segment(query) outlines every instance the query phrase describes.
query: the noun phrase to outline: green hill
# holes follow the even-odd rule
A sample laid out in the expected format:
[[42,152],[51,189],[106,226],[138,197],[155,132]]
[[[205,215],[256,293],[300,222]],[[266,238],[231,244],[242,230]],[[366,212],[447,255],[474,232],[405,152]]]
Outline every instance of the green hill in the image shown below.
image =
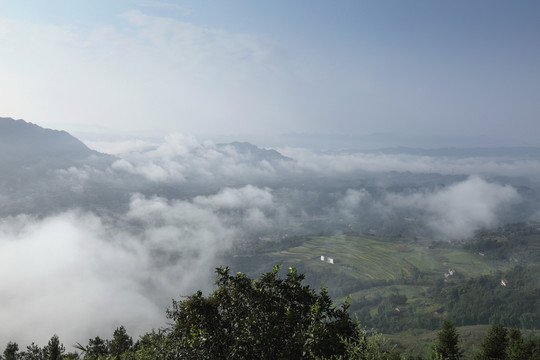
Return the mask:
[[[305,236],[284,239],[280,242],[260,241],[245,247],[245,251],[239,250],[232,258],[232,269],[256,276],[273,265],[282,264],[286,267],[294,267],[306,275],[311,287],[326,286],[335,302],[342,302],[349,296],[352,310],[362,324],[392,335],[392,340],[414,349],[418,353],[435,337],[433,331],[438,331],[444,318],[457,319],[457,325],[486,325],[500,321],[509,326],[533,328],[537,320],[535,314],[540,314],[540,285],[535,275],[538,271],[536,250],[540,244],[540,232],[536,226],[518,224],[495,230],[479,232],[476,237],[468,242],[439,242],[424,238],[382,237],[366,234],[347,234],[332,236]],[[468,336],[471,348],[484,334]],[[511,280],[511,286],[503,287],[500,280],[506,277]],[[321,256],[332,258],[333,263],[321,260]],[[489,245],[484,252],[479,251],[485,244]]]

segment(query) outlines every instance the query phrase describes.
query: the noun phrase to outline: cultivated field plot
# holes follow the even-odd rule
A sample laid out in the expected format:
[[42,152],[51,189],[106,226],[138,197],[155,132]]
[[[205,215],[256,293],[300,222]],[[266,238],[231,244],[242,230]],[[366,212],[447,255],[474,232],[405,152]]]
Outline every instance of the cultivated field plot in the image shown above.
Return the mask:
[[[429,245],[424,241],[415,241],[406,239],[386,238],[364,235],[339,235],[335,236],[321,236],[311,237],[300,245],[281,251],[265,254],[276,263],[283,263],[284,265],[308,268],[316,272],[321,271],[328,271],[338,273],[344,273],[359,280],[383,280],[408,279],[413,281],[415,277],[424,276],[443,276],[445,271],[451,268],[462,276],[469,277],[490,273],[503,269],[505,265],[489,263],[480,257],[458,247],[442,244],[434,247]],[[334,261],[334,265],[321,261],[321,256],[331,257]]]

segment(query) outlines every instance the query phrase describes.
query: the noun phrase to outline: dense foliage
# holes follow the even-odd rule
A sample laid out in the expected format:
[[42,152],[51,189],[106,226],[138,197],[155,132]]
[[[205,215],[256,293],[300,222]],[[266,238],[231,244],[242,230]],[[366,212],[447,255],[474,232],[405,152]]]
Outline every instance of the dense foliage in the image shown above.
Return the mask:
[[89,340],[87,345],[77,344],[82,355],[66,354],[63,346],[55,334],[47,346],[42,349],[33,344],[26,351],[20,352],[17,343],[9,342],[4,353],[3,360],[50,360],[73,358],[82,358],[91,360],[106,359],[299,359],[349,358],[349,354],[360,352],[378,354],[377,360],[388,353],[380,336],[360,328],[349,316],[347,302],[340,307],[335,307],[324,288],[318,293],[307,285],[303,285],[304,275],[291,268],[283,279],[278,275],[279,267],[274,267],[273,271],[262,275],[257,279],[250,279],[244,274],[231,275],[228,268],[217,268],[217,290],[205,297],[200,291],[180,301],[174,301],[167,314],[172,323],[168,327],[147,333],[134,343],[122,326],[114,332],[112,340],[104,340],[98,336]]
[[340,309],[335,308],[324,288],[319,295],[309,287],[301,284],[305,276],[290,269],[285,279],[278,278],[278,266],[272,272],[264,274],[258,279],[252,280],[244,274],[230,275],[228,268],[218,269],[217,291],[205,298],[200,291],[183,301],[175,301],[167,316],[175,322],[167,335],[193,358],[224,359],[263,359],[288,358],[292,359],[309,358],[345,353],[339,336],[347,338],[354,336],[356,327],[349,317],[346,304]]
[[[496,274],[488,276],[482,276],[447,287],[438,294],[438,298],[444,305],[450,315],[458,325],[490,324],[499,322],[510,326],[528,329],[533,329],[540,324],[540,289],[537,279],[540,265],[524,267],[517,266],[505,274]],[[509,282],[506,286],[500,285],[503,277]]]
[[[435,330],[441,328],[445,318],[451,318],[458,326],[471,325],[486,325],[498,322],[525,329],[533,329],[540,321],[540,283],[536,275],[540,269],[540,225],[520,223],[490,230],[479,231],[473,238],[460,242],[446,242],[420,238],[381,237],[359,234],[345,234],[339,237],[294,236],[277,241],[266,241],[258,242],[231,257],[231,268],[256,275],[276,262],[282,262],[308,275],[307,283],[314,287],[324,284],[329,284],[328,293],[332,298],[344,298],[352,293],[350,311],[364,325],[385,333],[393,334],[414,329]],[[317,257],[326,253],[336,255],[335,265],[324,266]],[[400,266],[385,263],[390,256]],[[457,271],[448,277],[448,270],[455,267]],[[501,279],[509,280],[507,286],[501,286]],[[370,271],[365,264],[372,264],[374,271]],[[405,308],[406,312],[396,311],[396,308]]]
[[[97,336],[89,340],[87,345],[76,344],[79,353],[66,353],[65,348],[56,335],[42,348],[33,343],[21,352],[17,343],[9,341],[0,360],[57,360],[76,359],[99,360],[202,359],[332,359],[336,360],[369,359],[422,359],[398,353],[378,332],[361,327],[349,317],[347,302],[336,308],[324,288],[317,292],[307,285],[303,285],[304,275],[291,268],[283,279],[279,274],[279,267],[274,267],[273,271],[263,274],[257,280],[240,273],[232,276],[228,268],[217,268],[217,289],[206,297],[199,291],[183,300],[174,301],[167,314],[172,323],[165,328],[148,332],[134,342],[124,327],[116,328],[110,341]],[[492,359],[514,360],[521,359],[540,359],[540,342],[525,338],[520,331],[514,328],[510,330],[497,323],[490,330],[475,355],[477,360]],[[433,347],[431,358],[454,360],[462,358],[463,351],[460,345],[459,333],[451,321],[444,321]],[[405,297],[396,295],[392,299],[398,303],[407,301]]]

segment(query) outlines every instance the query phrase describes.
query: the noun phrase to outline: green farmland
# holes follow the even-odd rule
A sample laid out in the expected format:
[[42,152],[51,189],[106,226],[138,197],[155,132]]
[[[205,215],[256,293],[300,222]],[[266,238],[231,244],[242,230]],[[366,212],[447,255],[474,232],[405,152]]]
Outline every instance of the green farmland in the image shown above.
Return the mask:
[[[283,242],[262,241],[257,248],[249,253],[240,252],[233,256],[232,270],[247,273],[252,276],[257,276],[279,263],[286,267],[294,267],[306,275],[306,281],[315,288],[324,285],[337,303],[341,303],[348,297],[351,305],[350,309],[364,325],[391,334],[392,341],[399,342],[419,354],[426,351],[443,319],[452,316],[445,308],[445,299],[440,296],[453,286],[458,287],[484,275],[499,288],[500,275],[509,271],[515,265],[506,260],[496,260],[488,255],[482,256],[460,243],[438,242],[423,238],[381,237],[365,234],[345,234],[333,236],[306,236]],[[333,258],[333,264],[321,260],[321,256]],[[454,275],[448,275],[449,268],[455,270]],[[396,308],[406,309],[399,313]]]
[[[427,240],[412,240],[400,238],[384,238],[363,234],[357,235],[320,236],[307,237],[300,244],[277,251],[262,251],[256,254],[235,256],[235,263],[241,267],[250,258],[258,258],[257,264],[260,269],[250,268],[237,270],[249,273],[265,270],[269,265],[282,264],[287,267],[292,266],[316,273],[321,272],[333,274],[337,277],[342,276],[353,278],[359,281],[412,279],[417,271],[416,277],[442,277],[449,268],[455,269],[458,274],[467,278],[484,274],[489,274],[499,270],[504,270],[507,266],[501,262],[491,262],[460,247],[444,243],[431,242]],[[329,264],[320,260],[323,255],[334,259],[334,264]],[[324,285],[331,287],[331,282]]]
[[[403,306],[416,305],[417,311],[426,313],[435,311],[441,305],[428,299],[427,296],[436,283],[445,281],[449,283],[506,270],[509,266],[507,262],[499,261],[492,261],[466,250],[462,246],[439,242],[434,242],[424,239],[385,238],[362,234],[332,236],[312,236],[302,238],[291,245],[278,250],[273,249],[266,251],[264,247],[253,254],[235,255],[233,263],[233,270],[247,273],[255,277],[278,263],[286,267],[294,267],[306,274],[310,285],[317,288],[323,284],[337,302],[343,302],[347,296],[351,302],[351,309],[355,311],[363,307],[368,307],[371,315],[375,316],[380,310],[381,299],[388,298],[393,294],[405,295],[407,299]],[[333,264],[321,261],[321,256],[329,257],[335,260]],[[450,269],[456,270],[455,275],[445,278],[445,274]]]

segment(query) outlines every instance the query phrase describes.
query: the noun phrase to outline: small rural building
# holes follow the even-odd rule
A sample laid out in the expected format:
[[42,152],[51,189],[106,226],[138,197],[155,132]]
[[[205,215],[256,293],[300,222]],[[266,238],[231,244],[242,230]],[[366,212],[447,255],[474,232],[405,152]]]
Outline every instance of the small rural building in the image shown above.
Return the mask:
[[449,276],[454,276],[456,272],[454,269],[449,269],[448,272],[447,271],[444,275],[445,278],[451,277]]
[[509,283],[510,282],[506,279],[501,279],[501,285],[503,286],[507,286]]
[[334,264],[334,260],[333,258],[322,255],[321,257],[321,261],[331,264]]

